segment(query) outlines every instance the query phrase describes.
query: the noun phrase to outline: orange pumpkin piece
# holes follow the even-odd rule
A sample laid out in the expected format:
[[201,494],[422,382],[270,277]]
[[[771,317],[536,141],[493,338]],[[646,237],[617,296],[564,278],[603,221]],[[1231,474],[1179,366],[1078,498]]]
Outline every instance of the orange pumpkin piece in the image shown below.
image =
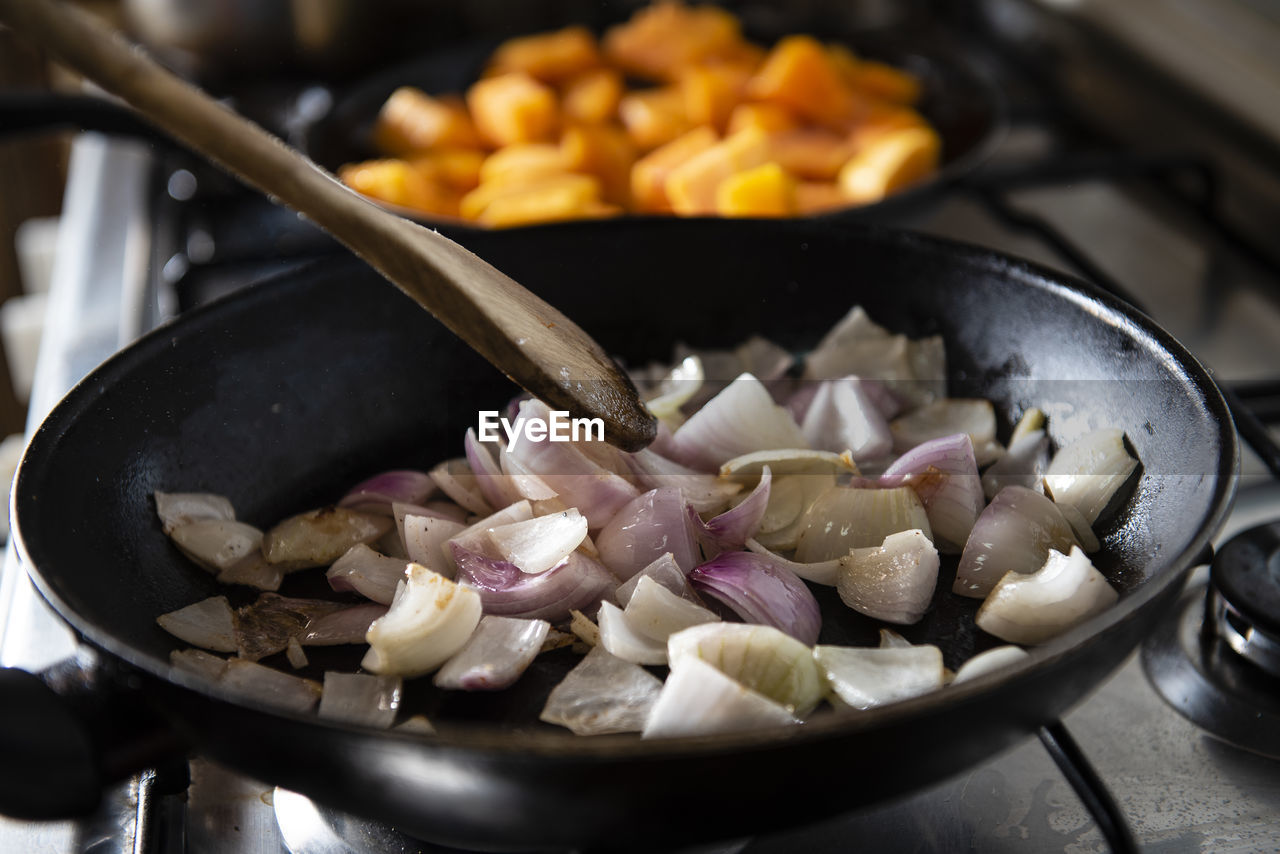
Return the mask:
[[515,143],[547,141],[555,136],[559,123],[559,107],[555,91],[522,71],[480,80],[469,89],[466,98],[474,123],[481,137],[490,144],[498,147]]
[[346,165],[339,170],[339,178],[351,188],[373,199],[419,212],[436,215],[456,216],[458,212],[459,194],[412,167],[406,160],[384,159]]
[[799,181],[795,189],[796,212],[801,215],[818,214],[848,206],[852,203],[846,198],[838,186],[833,182]]
[[606,125],[582,125],[568,128],[561,137],[560,148],[562,158],[570,170],[590,174],[598,178],[601,183],[603,197],[606,201],[625,206],[629,201],[631,168],[636,159],[636,149],[622,128]]
[[491,56],[486,76],[494,76],[515,72],[523,72],[545,83],[556,84],[563,82],[587,70],[601,65],[602,58],[594,35],[584,27],[572,26],[557,31],[542,33],[510,39],[501,44]]
[[626,89],[621,75],[617,70],[609,68],[598,68],[583,72],[566,82],[562,91],[561,106],[566,121],[591,124],[608,122],[616,116],[619,102]]
[[648,151],[672,140],[690,130],[695,125],[686,114],[682,92],[674,86],[636,91],[626,95],[620,101],[618,111],[619,117],[633,143],[642,151]]
[[580,174],[565,174],[546,178],[521,187],[512,187],[493,196],[476,218],[479,223],[492,227],[506,227],[589,217],[601,211],[600,184],[594,177]]
[[696,155],[716,145],[719,138],[713,129],[707,126],[700,126],[650,152],[635,162],[631,170],[630,180],[632,203],[635,209],[641,212],[669,212],[672,208],[665,189],[666,179],[672,170]]
[[520,184],[548,176],[571,171],[559,146],[553,143],[516,143],[502,148],[489,155],[480,167],[479,178],[481,184],[501,183]]
[[600,185],[598,180],[592,176],[566,172],[537,177],[522,181],[484,183],[461,198],[459,210],[462,217],[473,220],[481,220],[484,214],[495,201],[512,196],[520,196],[532,190],[543,191],[547,188],[555,188],[558,194],[576,199],[582,204],[600,201]]
[[413,87],[402,87],[394,91],[382,107],[376,119],[373,135],[375,145],[384,153],[401,156],[436,147],[476,147],[480,145],[480,138],[464,104],[455,96],[433,97]]
[[692,157],[670,171],[665,182],[665,191],[673,211],[681,215],[701,215],[716,213],[716,191],[721,182],[731,175],[765,163],[769,158],[769,144],[764,133],[756,129],[747,129],[724,140]]
[[819,128],[798,128],[770,135],[770,156],[789,172],[801,178],[823,181],[834,180],[842,167],[855,151],[853,144],[844,136]]
[[684,103],[684,112],[694,125],[709,125],[719,130],[724,129],[734,108],[742,101],[746,83],[751,73],[742,67],[731,65],[706,65],[686,69],[680,76],[679,85]]
[[920,80],[909,73],[884,63],[864,59],[853,70],[853,75],[850,82],[854,88],[874,97],[896,104],[905,105],[916,104],[922,93],[922,86]]
[[855,84],[858,78],[859,68],[862,62],[848,46],[838,43],[831,43],[825,46],[829,61],[845,83],[852,88],[856,88]]
[[748,83],[747,92],[749,98],[777,103],[787,107],[799,116],[824,125],[837,126],[849,120],[858,113],[859,101],[853,90],[843,79],[822,44],[810,36],[788,36],[777,43],[761,67]]
[[720,182],[716,190],[716,213],[728,217],[749,217],[790,216],[796,212],[795,179],[777,163],[772,161],[731,175]]
[[927,120],[912,108],[880,101],[870,103],[869,108],[860,121],[853,125],[848,138],[854,150],[860,150],[868,145],[877,137],[887,132],[910,127],[929,128]]
[[460,192],[465,192],[477,186],[480,180],[480,170],[486,155],[480,150],[464,148],[443,148],[416,155],[409,159],[410,164],[418,171]]
[[729,118],[726,133],[732,134],[750,127],[754,127],[768,133],[790,130],[799,126],[797,120],[789,110],[777,104],[763,102],[759,103],[743,103],[735,107]]
[[686,6],[678,2],[660,2],[636,12],[628,22],[608,29],[603,40],[603,49],[608,60],[627,74],[652,80],[675,81],[683,69],[716,57],[735,58],[742,55],[743,42],[739,22],[733,14],[712,5]]
[[855,154],[840,171],[839,182],[842,191],[851,202],[863,203],[872,202],[921,180],[936,170],[940,157],[941,141],[937,133],[930,128],[908,127],[882,133]]

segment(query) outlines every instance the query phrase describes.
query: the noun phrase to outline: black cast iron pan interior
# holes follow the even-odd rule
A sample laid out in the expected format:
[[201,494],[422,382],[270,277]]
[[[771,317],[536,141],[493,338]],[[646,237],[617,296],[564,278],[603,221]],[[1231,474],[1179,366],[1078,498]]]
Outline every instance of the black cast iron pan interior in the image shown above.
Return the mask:
[[[796,824],[926,785],[1008,746],[1080,699],[1140,640],[1224,516],[1237,453],[1231,421],[1212,382],[1180,346],[1140,315],[1099,292],[1002,256],[909,234],[809,222],[643,222],[593,241],[562,227],[473,236],[471,248],[543,295],[629,363],[667,358],[675,341],[722,347],[759,332],[801,352],[856,303],[893,330],[945,337],[952,394],[992,398],[1005,430],[1028,405],[1045,407],[1056,444],[1103,426],[1122,427],[1144,466],[1132,497],[1100,534],[1105,548],[1095,561],[1122,593],[1120,604],[1052,642],[1017,669],[873,712],[827,715],[792,731],[644,743],[627,736],[580,739],[535,721],[546,690],[575,660],[568,651],[544,658],[511,692],[446,698],[417,683],[407,693],[405,714],[424,710],[441,730],[438,737],[412,737],[281,714],[225,696],[167,664],[176,642],[154,624],[157,615],[225,591],[171,547],[154,516],[153,490],[205,490],[229,495],[241,518],[260,526],[338,498],[349,484],[382,468],[424,467],[457,453],[478,409],[499,407],[514,391],[507,381],[387,284],[356,262],[325,265],[250,289],[161,328],[101,367],[72,391],[34,435],[18,474],[13,502],[17,544],[39,588],[76,630],[142,680],[151,699],[200,750],[251,774],[426,838],[483,848],[617,846],[645,849]],[[948,594],[954,560],[946,564],[933,609],[906,636],[940,644],[950,667],[996,642],[970,626],[976,603]],[[873,644],[877,626],[827,598],[824,642]],[[358,660],[358,650],[313,655],[312,673]],[[290,578],[283,593],[314,594],[303,578]]]

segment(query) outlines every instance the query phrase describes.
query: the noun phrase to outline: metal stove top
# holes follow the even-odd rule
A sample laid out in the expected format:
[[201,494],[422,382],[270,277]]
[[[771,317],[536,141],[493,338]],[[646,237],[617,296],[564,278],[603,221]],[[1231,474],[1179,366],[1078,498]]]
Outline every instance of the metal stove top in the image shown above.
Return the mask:
[[[1233,133],[1185,136],[1196,143],[1189,151],[1136,156],[1131,148],[1100,145],[1062,149],[1060,104],[1014,100],[1014,129],[976,183],[900,224],[997,248],[1095,279],[1145,307],[1269,424],[1280,412],[1280,268],[1251,239],[1248,227],[1232,227],[1229,215],[1259,209],[1280,214],[1280,166]],[[31,429],[77,379],[115,350],[176,312],[184,293],[227,290],[291,264],[246,265],[235,259],[222,263],[210,231],[174,215],[201,180],[145,146],[85,134],[75,142],[51,296],[50,325],[42,344],[29,421]],[[1114,796],[1144,851],[1280,851],[1280,762],[1240,750],[1207,734],[1174,711],[1153,689],[1138,653],[1063,720]],[[196,758],[188,776],[149,772],[112,790],[95,816],[79,821],[36,824],[0,819],[0,851],[297,854],[317,852],[438,850],[371,827]],[[1042,745],[1033,739],[953,779],[893,803],[783,834],[734,842],[704,850],[768,854],[806,850],[1043,852],[1107,850],[1102,832]],[[84,650],[41,601],[9,551],[0,578],[0,664],[39,669]],[[1245,450],[1238,502],[1222,537],[1280,517],[1280,484],[1271,473],[1277,461]],[[1129,61],[1068,28],[1061,95],[1070,99],[1073,90]],[[1096,101],[1069,121],[1105,120],[1110,141],[1133,138],[1129,126],[1114,119],[1124,92],[1143,98],[1142,121],[1166,93],[1140,83]],[[981,4],[1001,28],[1022,27],[1048,40],[1064,23],[1013,0]],[[1017,68],[1024,58],[1006,39],[993,54],[993,67]],[[1176,118],[1147,131],[1182,140]],[[1197,193],[1216,182],[1221,193],[1210,208]],[[1203,568],[1190,579],[1191,596],[1205,583]]]

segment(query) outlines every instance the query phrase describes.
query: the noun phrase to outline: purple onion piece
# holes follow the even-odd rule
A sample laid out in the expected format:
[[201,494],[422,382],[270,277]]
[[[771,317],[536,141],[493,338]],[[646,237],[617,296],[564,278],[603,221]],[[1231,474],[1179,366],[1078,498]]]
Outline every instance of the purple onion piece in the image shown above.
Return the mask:
[[821,616],[817,601],[803,581],[794,573],[766,557],[749,552],[726,552],[696,568],[690,575],[690,580],[697,591],[722,603],[746,622],[772,626],[811,646],[817,641],[821,626]]
[[434,482],[426,472],[411,470],[392,470],[378,474],[354,486],[338,503],[339,507],[390,516],[392,503],[422,504],[438,490]]
[[376,604],[362,604],[314,618],[308,622],[299,642],[306,646],[314,646],[365,643],[368,630],[372,623],[386,614],[388,609],[386,605]]
[[922,442],[894,461],[880,478],[880,485],[890,488],[906,485],[915,491],[925,509],[933,536],[942,551],[961,552],[985,503],[985,497],[978,472],[971,437],[963,432]]
[[484,614],[556,621],[568,618],[571,610],[587,611],[614,592],[618,580],[601,564],[578,552],[572,552],[563,563],[542,573],[526,574],[509,562],[484,556],[460,546],[455,541],[451,546],[458,569],[456,580],[474,588],[479,592]]
[[696,535],[708,555],[743,548],[747,540],[753,537],[759,528],[768,504],[772,477],[769,466],[764,466],[759,484],[741,503],[704,523],[691,506],[687,508],[687,514]]
[[681,570],[687,574],[700,560],[684,509],[685,505],[680,490],[675,487],[663,487],[644,493],[622,508],[594,539],[602,561],[621,581],[629,579],[666,553],[671,553]]

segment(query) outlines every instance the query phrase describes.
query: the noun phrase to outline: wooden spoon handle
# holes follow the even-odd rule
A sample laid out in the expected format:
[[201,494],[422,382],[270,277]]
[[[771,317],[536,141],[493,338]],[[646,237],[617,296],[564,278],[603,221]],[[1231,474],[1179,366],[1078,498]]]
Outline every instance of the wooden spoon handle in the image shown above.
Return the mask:
[[455,242],[371,204],[282,141],[174,75],[77,8],[47,0],[0,0],[0,19],[135,108],[160,127],[274,199],[308,216],[442,321],[451,330],[519,384],[554,407],[570,411],[574,416],[604,419],[606,438],[623,449],[635,450],[649,443],[656,433],[656,422],[641,402],[629,378],[588,335],[557,310]]

